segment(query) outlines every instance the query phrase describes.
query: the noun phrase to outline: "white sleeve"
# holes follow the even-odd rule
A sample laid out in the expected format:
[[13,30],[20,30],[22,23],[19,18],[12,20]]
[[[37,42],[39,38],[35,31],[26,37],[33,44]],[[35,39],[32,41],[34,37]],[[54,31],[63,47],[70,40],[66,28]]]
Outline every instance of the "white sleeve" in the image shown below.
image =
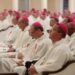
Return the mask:
[[[36,71],[39,73],[45,71],[54,71],[60,69],[67,60],[65,59],[67,59],[67,55],[65,51],[66,49],[68,49],[64,47],[63,49],[59,49],[60,50],[55,51],[51,57],[49,57],[50,55],[47,57],[49,58],[45,58],[49,60],[45,61],[46,63],[39,65],[35,65]],[[65,48],[65,50],[64,49]]]

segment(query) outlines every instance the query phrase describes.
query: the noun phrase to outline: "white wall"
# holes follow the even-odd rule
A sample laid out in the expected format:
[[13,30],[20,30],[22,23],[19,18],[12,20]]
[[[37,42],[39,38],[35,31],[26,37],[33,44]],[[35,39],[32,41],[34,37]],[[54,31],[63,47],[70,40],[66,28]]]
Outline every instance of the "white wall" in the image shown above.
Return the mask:
[[20,0],[11,0],[13,1],[12,4],[13,9],[18,10],[19,9],[18,2]]
[[47,6],[47,2],[48,4],[47,0],[41,0],[41,9],[45,9],[43,8],[47,9],[48,7]]
[[71,12],[75,12],[75,0],[69,0],[69,9]]

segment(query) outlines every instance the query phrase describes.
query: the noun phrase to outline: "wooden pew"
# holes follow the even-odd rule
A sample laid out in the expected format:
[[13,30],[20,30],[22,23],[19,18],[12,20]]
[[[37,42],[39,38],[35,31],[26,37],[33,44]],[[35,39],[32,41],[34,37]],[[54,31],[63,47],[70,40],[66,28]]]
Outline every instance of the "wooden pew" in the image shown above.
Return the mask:
[[0,75],[18,75],[18,73],[0,73]]
[[54,71],[47,72],[49,71],[47,71],[42,73],[42,75],[75,75],[75,60],[71,61],[69,61],[65,64],[63,65],[61,69]]

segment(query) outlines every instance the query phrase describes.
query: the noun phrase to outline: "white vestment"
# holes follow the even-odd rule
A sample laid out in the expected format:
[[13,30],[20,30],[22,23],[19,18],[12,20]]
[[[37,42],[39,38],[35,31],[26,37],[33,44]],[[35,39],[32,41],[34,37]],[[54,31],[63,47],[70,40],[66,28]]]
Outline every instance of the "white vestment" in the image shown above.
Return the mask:
[[73,33],[70,38],[69,36],[68,39],[66,40],[68,40],[67,44],[68,44],[70,48],[72,53],[74,56],[75,58],[75,33]]
[[11,68],[15,67],[11,65],[13,64],[10,65],[11,62],[7,59],[5,58],[0,58],[0,73],[6,73],[13,72],[13,69]]
[[26,56],[24,57],[28,57],[29,61],[38,60],[42,57],[44,56],[44,55],[47,51],[51,45],[52,44],[50,39],[48,38],[44,35],[43,34],[40,38],[36,39],[36,40],[33,45],[32,47],[31,45],[30,49],[29,47],[27,51],[28,51]]
[[[24,64],[25,66],[25,62],[28,61],[33,61],[40,60],[45,54],[49,48],[52,44],[50,39],[44,35],[43,35],[38,39],[36,39],[36,40],[32,46],[27,49],[28,52],[25,53]],[[23,66],[19,67],[16,67],[15,70],[17,72],[20,74],[23,74],[25,67]]]
[[22,30],[21,32],[17,39],[13,44],[13,46],[16,50],[18,48],[23,48],[24,44],[28,42],[31,37],[29,34],[28,30],[26,28],[23,32]]
[[39,75],[43,72],[46,71],[54,71],[60,69],[63,65],[65,63],[68,61],[73,59],[72,56],[72,55],[68,46],[65,44],[63,39],[61,40],[60,41],[55,43],[48,51],[44,57],[42,58],[37,62],[36,61],[35,68],[38,74]]
[[36,18],[31,15],[28,17],[29,21],[29,22],[30,27],[33,23],[38,21],[38,18]]
[[13,44],[16,40],[18,37],[20,33],[20,30],[18,26],[16,24],[8,33],[6,37],[6,43],[11,44]]

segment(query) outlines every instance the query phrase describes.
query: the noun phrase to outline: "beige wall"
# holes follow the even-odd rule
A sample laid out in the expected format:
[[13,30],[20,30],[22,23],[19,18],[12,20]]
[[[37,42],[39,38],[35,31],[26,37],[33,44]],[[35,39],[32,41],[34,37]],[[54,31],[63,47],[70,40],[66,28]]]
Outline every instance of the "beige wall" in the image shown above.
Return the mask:
[[29,0],[30,2],[29,1],[30,7],[29,5],[30,9],[32,8],[41,9],[45,7],[49,10],[52,11],[60,11],[61,8],[60,7],[61,4],[59,3],[64,0],[47,0],[47,3],[46,0]]
[[41,0],[28,0],[30,1],[29,4],[30,4],[29,9],[33,8],[40,9],[41,9]]
[[4,9],[11,9],[12,7],[12,0],[0,0],[0,11],[2,11]]
[[55,0],[48,0],[48,10],[53,11],[56,9],[56,4]]
[[48,6],[47,5],[48,9],[49,10],[54,12],[58,12],[58,11],[62,12],[63,8],[63,0],[48,0],[48,4],[47,2]]
[[[42,9],[43,7],[46,7],[46,5],[47,5],[47,9],[51,11],[61,11],[62,12],[63,9],[63,0],[47,0],[47,4],[46,4],[46,2],[44,2],[44,0],[29,0],[29,9],[31,9],[31,8]],[[16,1],[18,1],[18,0],[0,0],[0,11],[2,11],[3,9],[11,9],[11,8],[20,9],[18,8],[19,6],[17,6],[17,2]],[[73,12],[75,11],[75,0],[69,0],[69,9]],[[13,1],[15,1],[13,2]],[[46,5],[45,4],[46,4]],[[13,6],[14,5],[14,6]],[[45,5],[45,6],[44,6]]]
[[[29,0],[29,9],[34,8],[41,10],[43,8],[47,6],[47,9],[53,11],[58,11],[59,9],[59,12],[61,8],[62,9],[61,7],[60,9],[60,4],[61,6],[60,1],[62,1],[64,0],[47,0],[47,4],[44,0]],[[13,8],[14,9],[20,9],[18,7],[20,6],[17,6],[17,2],[15,2],[19,0],[14,0],[14,3],[13,0],[0,0],[0,11],[4,9],[9,9]],[[61,3],[62,3],[63,2],[61,2]]]

